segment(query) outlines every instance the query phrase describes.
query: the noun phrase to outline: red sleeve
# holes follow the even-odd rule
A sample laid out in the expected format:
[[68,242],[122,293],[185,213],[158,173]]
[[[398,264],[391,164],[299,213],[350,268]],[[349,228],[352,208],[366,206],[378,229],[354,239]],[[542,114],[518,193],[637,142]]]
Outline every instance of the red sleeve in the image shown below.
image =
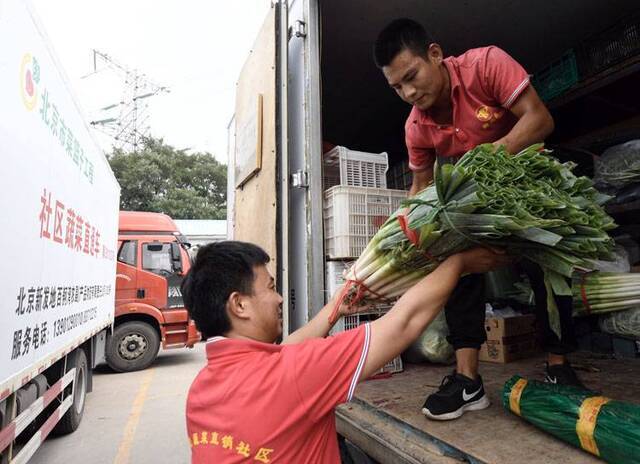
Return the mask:
[[357,328],[343,332],[335,336],[310,340],[296,345],[292,345],[293,365],[293,381],[296,385],[302,404],[308,412],[310,420],[315,421],[323,417],[330,412],[339,404],[350,401],[365,363],[369,345],[370,335],[369,323]]
[[435,153],[433,149],[420,149],[412,147],[407,144],[407,146],[409,157],[409,168],[413,171],[421,171],[432,167],[435,161]]
[[529,84],[529,75],[521,65],[503,50],[494,46],[490,46],[487,50],[483,64],[483,70],[484,86],[488,94],[494,98],[502,107],[509,109],[513,104],[521,93],[526,89]]

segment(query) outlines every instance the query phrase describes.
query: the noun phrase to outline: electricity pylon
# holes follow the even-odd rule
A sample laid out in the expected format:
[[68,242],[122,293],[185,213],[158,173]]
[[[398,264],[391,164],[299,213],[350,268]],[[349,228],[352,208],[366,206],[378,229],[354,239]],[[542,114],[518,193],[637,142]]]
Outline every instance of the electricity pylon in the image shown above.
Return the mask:
[[96,118],[90,122],[91,125],[112,138],[114,147],[127,151],[137,151],[140,143],[148,134],[150,128],[148,124],[149,114],[148,99],[157,95],[170,92],[169,88],[155,83],[144,74],[135,69],[130,68],[120,63],[105,53],[93,49],[93,71],[82,78],[86,78],[104,70],[110,70],[122,78],[123,82],[122,96],[120,100],[99,109]]

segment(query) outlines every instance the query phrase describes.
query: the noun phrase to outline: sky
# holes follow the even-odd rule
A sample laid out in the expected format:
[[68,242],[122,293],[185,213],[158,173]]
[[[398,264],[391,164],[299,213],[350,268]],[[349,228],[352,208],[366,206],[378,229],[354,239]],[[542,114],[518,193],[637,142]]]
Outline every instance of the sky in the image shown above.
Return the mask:
[[[219,161],[227,163],[227,126],[234,112],[236,81],[270,6],[270,0],[108,0],[30,0],[69,79],[80,104],[89,120],[97,119],[98,110],[106,105],[120,101],[123,88],[120,78],[102,65],[99,73],[93,73],[93,48],[105,53],[118,62],[147,76],[156,83],[169,88],[171,92],[148,99],[150,134],[177,148],[211,152]],[[96,137],[105,151],[110,152],[110,139],[98,133]]]

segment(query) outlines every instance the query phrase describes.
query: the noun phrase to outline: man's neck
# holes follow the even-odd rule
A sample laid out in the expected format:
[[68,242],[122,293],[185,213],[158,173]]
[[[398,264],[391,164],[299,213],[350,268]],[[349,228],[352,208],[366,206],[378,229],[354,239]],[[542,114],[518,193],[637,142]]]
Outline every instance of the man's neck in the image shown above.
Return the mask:
[[446,65],[443,62],[441,70],[444,83],[442,91],[434,104],[429,110],[429,114],[436,123],[443,124],[451,124],[453,121],[453,117],[451,93],[451,79]]
[[227,338],[243,340],[260,342],[265,343],[275,343],[271,341],[266,341],[256,334],[247,332],[240,329],[233,329],[222,335]]

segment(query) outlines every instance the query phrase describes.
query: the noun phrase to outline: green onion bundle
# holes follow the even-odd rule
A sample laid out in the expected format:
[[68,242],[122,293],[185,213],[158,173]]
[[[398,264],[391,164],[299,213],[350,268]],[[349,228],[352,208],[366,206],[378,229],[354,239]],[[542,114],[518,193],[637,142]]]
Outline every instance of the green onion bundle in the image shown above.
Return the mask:
[[[363,300],[391,299],[399,296],[451,255],[477,245],[504,247],[511,254],[528,258],[544,267],[546,288],[559,295],[571,295],[571,289],[564,277],[571,277],[576,270],[587,271],[592,269],[591,259],[611,259],[613,242],[606,231],[616,226],[601,206],[609,198],[595,190],[590,179],[572,174],[574,163],[562,163],[551,157],[541,144],[534,145],[513,156],[503,148],[484,143],[467,152],[457,164],[436,165],[433,184],[405,202],[384,224],[346,275],[347,282],[337,306],[345,300],[353,304]],[[551,328],[560,334],[558,311],[551,297],[549,307]]]
[[628,309],[640,305],[640,273],[595,272],[587,274],[574,276],[572,285],[573,299],[573,316],[582,316],[592,314],[599,314]]
[[539,428],[570,444],[602,458],[608,462],[617,464],[638,462],[640,455],[640,405],[613,400],[592,392],[578,389],[574,387],[538,382],[515,376],[506,382],[502,394],[502,401],[505,408]]

